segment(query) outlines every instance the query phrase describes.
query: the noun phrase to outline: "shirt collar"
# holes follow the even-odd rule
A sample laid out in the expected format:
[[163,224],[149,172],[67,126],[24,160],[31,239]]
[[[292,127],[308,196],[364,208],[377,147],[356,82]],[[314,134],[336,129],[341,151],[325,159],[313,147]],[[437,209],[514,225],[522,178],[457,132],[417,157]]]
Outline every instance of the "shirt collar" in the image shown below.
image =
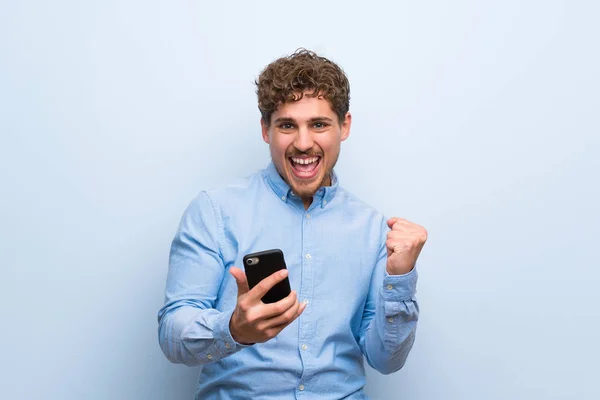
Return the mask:
[[[274,192],[282,201],[287,202],[288,199],[292,192],[290,187],[280,175],[272,160],[264,171],[264,177]],[[333,170],[331,178],[331,186],[322,187],[318,189],[312,201],[319,201],[321,208],[324,208],[334,197],[339,185],[337,176]]]

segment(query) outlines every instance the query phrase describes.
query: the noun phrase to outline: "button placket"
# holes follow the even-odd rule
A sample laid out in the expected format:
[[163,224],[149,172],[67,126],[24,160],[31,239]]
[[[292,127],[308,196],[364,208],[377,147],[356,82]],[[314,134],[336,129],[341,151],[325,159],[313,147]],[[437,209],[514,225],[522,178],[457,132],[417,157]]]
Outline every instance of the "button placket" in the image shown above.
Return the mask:
[[[302,257],[301,255],[302,277],[301,288],[299,292],[299,296],[305,304],[311,300],[313,292],[314,258],[313,249],[314,239],[313,235],[314,229],[314,214],[305,211],[302,217]],[[308,306],[299,318],[298,345],[303,368],[299,381],[305,383],[311,377],[314,372],[314,362],[312,359],[310,348],[311,344],[314,339],[314,327],[312,318],[312,311]],[[305,388],[304,384],[300,384],[297,389],[302,392]]]

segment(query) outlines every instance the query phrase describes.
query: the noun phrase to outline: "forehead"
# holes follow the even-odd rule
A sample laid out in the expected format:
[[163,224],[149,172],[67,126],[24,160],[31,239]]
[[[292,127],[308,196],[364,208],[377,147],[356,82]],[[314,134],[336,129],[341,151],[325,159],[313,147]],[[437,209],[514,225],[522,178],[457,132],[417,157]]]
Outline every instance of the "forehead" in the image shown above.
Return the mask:
[[301,100],[293,101],[287,101],[279,105],[277,109],[272,115],[272,119],[281,118],[288,118],[298,120],[306,120],[313,119],[317,117],[324,117],[334,119],[336,115],[331,106],[330,102],[324,98],[304,95]]

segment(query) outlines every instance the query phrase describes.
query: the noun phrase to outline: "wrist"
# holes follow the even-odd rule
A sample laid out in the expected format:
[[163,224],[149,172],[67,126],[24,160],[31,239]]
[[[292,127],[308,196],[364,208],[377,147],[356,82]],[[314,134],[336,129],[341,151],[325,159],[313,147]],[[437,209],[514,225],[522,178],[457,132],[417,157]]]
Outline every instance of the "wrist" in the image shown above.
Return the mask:
[[234,341],[238,343],[241,343],[239,339],[239,335],[236,327],[234,323],[234,321],[235,313],[233,313],[230,319],[229,324],[229,328],[230,334]]
[[247,346],[252,345],[255,343],[250,343],[244,342],[243,338],[240,335],[236,326],[234,322],[235,315],[235,311],[230,319],[229,326],[229,332],[234,341],[239,344]]
[[386,270],[389,275],[405,275],[409,273],[414,269],[414,265],[410,266],[402,267],[393,267],[389,265],[387,267],[386,265]]

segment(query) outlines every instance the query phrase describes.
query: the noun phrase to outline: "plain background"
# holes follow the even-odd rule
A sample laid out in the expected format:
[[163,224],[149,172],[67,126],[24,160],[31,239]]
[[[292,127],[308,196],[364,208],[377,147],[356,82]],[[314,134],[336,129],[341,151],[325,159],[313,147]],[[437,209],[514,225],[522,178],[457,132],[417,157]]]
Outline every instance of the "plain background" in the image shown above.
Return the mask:
[[253,80],[267,63],[300,47],[312,48],[342,65],[352,82],[353,130],[344,145],[337,169],[343,186],[388,215],[396,214],[426,226],[431,237],[421,257],[418,293],[422,312],[415,346],[403,371],[387,377],[369,370],[368,391],[373,399],[598,399],[599,319],[600,163],[598,1],[308,1],[298,2],[268,1],[19,1],[0,1],[0,257],[2,290],[0,398],[7,399],[192,399],[198,369],[169,364],[158,347],[156,313],[162,304],[170,242],[185,206],[200,190],[219,186],[268,164],[268,147],[261,141]]

